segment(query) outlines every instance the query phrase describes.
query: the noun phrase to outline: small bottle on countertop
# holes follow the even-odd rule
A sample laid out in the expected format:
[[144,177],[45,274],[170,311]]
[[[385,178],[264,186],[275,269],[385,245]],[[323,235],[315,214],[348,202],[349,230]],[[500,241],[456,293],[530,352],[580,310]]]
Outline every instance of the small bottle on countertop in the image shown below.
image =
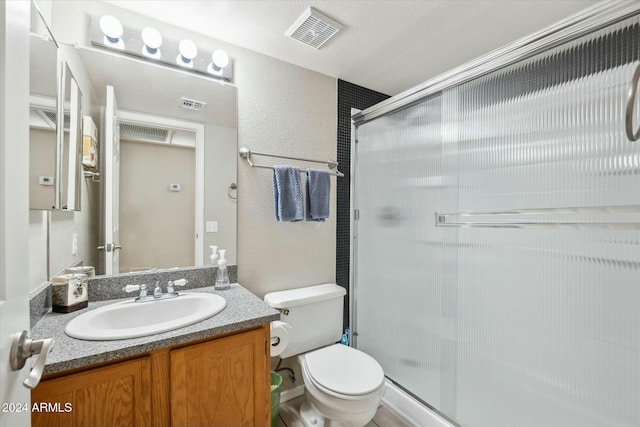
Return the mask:
[[226,250],[219,250],[220,256],[218,263],[218,269],[216,275],[216,279],[214,289],[217,290],[225,290],[230,288],[230,282],[227,267],[227,261],[225,258]]

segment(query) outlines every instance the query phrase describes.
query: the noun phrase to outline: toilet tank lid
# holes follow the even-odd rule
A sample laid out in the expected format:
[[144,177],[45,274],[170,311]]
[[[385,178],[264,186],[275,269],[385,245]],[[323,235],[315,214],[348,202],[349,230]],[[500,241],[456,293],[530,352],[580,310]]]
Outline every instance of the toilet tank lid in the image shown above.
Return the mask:
[[268,305],[274,308],[279,308],[283,309],[322,301],[334,298],[339,298],[346,295],[346,290],[342,287],[335,284],[322,284],[307,287],[269,293],[265,295],[264,300]]

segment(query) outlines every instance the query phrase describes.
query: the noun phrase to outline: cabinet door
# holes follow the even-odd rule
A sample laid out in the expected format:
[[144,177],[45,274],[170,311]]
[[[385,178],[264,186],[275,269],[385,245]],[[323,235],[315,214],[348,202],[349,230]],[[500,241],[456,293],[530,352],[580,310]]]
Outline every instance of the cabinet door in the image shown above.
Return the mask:
[[152,426],[151,411],[151,388],[149,359],[145,358],[122,362],[114,365],[91,369],[86,371],[44,381],[32,391],[32,402],[40,411],[32,412],[32,423],[34,427],[45,426],[68,427],[77,426]]
[[265,350],[268,337],[265,328],[262,328],[171,351],[171,420],[173,426],[212,426],[257,427],[270,425],[270,385],[267,355]]

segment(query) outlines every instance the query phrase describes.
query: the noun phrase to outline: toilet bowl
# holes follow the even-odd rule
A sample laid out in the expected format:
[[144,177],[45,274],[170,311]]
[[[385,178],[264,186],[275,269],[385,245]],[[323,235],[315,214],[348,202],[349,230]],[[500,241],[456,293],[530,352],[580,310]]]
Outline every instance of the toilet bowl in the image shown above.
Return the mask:
[[281,321],[289,325],[287,345],[279,352],[282,358],[297,356],[300,364],[305,385],[305,397],[300,409],[300,418],[306,427],[364,427],[373,417],[381,400],[385,382],[383,369],[375,359],[361,351],[341,344],[335,344],[342,336],[343,300],[346,293],[345,289],[335,284],[324,284],[314,286],[270,293],[266,294],[264,299],[267,304],[281,312]]
[[336,344],[298,356],[305,385],[305,400],[300,409],[300,417],[306,427],[362,427],[374,417],[384,390],[384,374],[382,368],[373,358],[358,350],[340,344]]

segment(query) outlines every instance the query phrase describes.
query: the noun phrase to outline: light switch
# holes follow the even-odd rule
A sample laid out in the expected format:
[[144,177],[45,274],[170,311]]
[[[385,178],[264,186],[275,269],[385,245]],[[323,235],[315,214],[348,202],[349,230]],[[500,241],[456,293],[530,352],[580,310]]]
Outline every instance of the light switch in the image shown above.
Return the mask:
[[54,184],[54,178],[49,176],[39,176],[39,180],[38,181],[40,185],[49,186],[53,186]]
[[218,232],[218,222],[216,221],[207,221],[206,224],[206,231],[207,233]]
[[77,233],[73,233],[72,238],[72,255],[77,255],[78,251],[78,235]]

